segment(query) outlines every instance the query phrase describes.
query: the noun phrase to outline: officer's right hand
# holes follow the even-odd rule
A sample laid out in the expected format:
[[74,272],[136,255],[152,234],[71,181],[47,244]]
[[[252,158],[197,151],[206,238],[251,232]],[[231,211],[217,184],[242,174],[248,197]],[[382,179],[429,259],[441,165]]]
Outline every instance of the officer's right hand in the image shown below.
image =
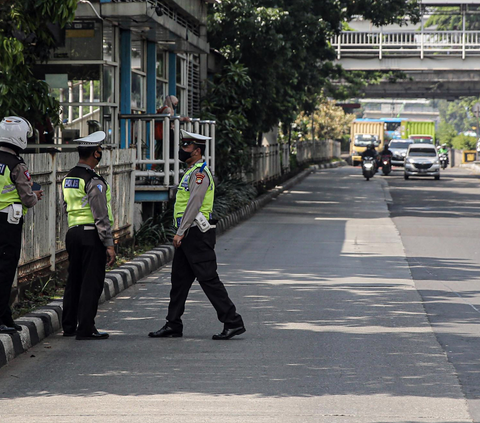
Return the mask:
[[33,191],[33,192],[37,197],[38,201],[39,199],[40,201],[43,196],[44,191],[42,190],[38,190],[40,191]]
[[115,261],[116,255],[115,251],[114,246],[109,246],[106,251],[107,257],[107,264],[108,266],[112,266]]

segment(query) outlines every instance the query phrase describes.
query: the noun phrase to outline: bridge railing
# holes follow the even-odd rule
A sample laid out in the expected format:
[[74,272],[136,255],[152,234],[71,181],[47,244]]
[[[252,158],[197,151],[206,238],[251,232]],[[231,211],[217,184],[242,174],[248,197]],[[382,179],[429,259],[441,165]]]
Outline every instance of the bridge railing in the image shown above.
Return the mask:
[[338,61],[343,57],[374,56],[380,59],[384,57],[419,57],[423,59],[426,56],[458,56],[463,59],[468,55],[480,56],[480,31],[433,31],[429,30],[419,31],[384,31],[380,30],[367,32],[355,31],[345,31],[334,37],[331,41],[332,46],[336,49]]

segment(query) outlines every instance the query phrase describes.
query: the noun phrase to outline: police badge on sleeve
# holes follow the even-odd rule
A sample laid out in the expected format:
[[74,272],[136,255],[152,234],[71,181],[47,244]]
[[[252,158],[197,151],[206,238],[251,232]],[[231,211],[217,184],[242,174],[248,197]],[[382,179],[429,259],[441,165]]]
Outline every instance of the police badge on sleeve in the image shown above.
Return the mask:
[[197,173],[196,176],[196,184],[200,185],[201,184],[202,184],[204,177],[205,179],[205,174],[199,173]]

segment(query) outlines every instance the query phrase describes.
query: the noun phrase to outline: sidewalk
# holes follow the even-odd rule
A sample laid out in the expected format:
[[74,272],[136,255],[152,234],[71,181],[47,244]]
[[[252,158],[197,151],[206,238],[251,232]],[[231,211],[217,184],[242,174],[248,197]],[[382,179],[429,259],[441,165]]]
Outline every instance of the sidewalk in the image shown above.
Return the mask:
[[100,307],[98,325],[112,334],[108,341],[81,342],[55,335],[48,338],[48,345],[38,345],[0,369],[2,422],[106,422],[313,423],[401,423],[418,422],[459,423],[471,421],[455,372],[433,334],[418,294],[414,287],[400,238],[385,205],[381,179],[375,177],[367,184],[357,168],[320,170],[288,189],[246,221],[233,228],[218,240],[219,273],[246,324],[247,333],[226,342],[212,341],[211,335],[222,330],[213,310],[197,283],[192,289],[184,318],[184,338],[151,340],[146,334],[164,324],[169,288],[169,265],[151,274]]

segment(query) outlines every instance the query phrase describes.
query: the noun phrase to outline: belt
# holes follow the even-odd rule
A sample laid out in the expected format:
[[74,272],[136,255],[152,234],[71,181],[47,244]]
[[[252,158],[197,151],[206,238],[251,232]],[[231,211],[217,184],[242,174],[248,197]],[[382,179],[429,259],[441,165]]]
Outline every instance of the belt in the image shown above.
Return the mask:
[[96,228],[94,224],[84,224],[80,225],[75,225],[70,227],[69,229],[76,228],[83,228],[85,230],[95,230]]
[[[210,229],[212,228],[216,228],[216,224],[210,224]],[[198,226],[195,222],[193,223],[192,223],[191,227],[196,227]],[[178,229],[177,227],[176,229]]]

